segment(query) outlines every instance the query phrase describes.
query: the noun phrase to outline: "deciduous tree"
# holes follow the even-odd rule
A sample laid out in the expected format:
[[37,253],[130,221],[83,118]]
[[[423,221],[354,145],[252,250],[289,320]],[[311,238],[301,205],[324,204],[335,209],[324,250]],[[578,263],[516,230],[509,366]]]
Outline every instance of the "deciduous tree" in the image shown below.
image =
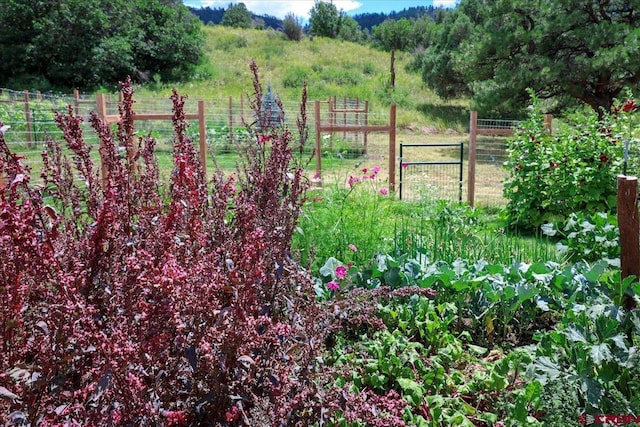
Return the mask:
[[203,35],[200,22],[177,0],[65,0],[55,1],[0,0],[0,59],[0,85],[22,89],[66,89],[74,87],[90,89],[103,85],[115,85],[127,76],[137,77],[157,75],[164,80],[188,77],[202,58]]
[[404,50],[410,45],[413,33],[413,25],[411,21],[405,18],[398,20],[387,20],[377,26],[373,27],[373,34],[379,44],[383,49],[391,52],[390,69],[391,80],[390,81],[391,88],[395,88],[395,52],[398,50]]
[[343,13],[337,9],[333,3],[329,3],[322,1],[317,1],[310,11],[309,30],[312,35],[336,38],[340,32],[343,18]]
[[223,16],[222,25],[231,27],[240,28],[251,28],[252,24],[252,16],[251,12],[247,9],[245,4],[241,2],[236,4],[230,4]]

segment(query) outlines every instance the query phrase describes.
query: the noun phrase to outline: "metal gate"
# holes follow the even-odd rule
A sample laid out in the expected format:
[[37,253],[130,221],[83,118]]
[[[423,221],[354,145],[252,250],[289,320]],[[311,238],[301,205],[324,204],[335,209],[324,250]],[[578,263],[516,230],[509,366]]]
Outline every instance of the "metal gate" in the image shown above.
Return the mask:
[[417,144],[400,144],[399,158],[400,162],[399,177],[399,199],[414,199],[418,196],[425,198],[452,200],[452,196],[457,196],[457,201],[462,202],[464,142],[455,143]]

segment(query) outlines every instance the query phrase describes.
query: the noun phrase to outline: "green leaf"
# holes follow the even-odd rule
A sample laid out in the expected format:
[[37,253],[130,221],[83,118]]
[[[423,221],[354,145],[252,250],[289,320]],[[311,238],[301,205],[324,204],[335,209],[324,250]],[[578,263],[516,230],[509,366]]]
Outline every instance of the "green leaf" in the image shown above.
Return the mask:
[[392,286],[393,287],[397,287],[401,285],[402,283],[401,277],[400,277],[398,268],[394,267],[394,268],[390,269],[384,273],[383,277],[386,285]]
[[488,349],[487,348],[471,344],[468,344],[467,346],[471,353],[477,356],[481,356],[487,353]]
[[601,343],[596,345],[591,346],[590,351],[590,355],[593,361],[597,365],[601,365],[603,361],[608,361],[613,359],[613,355],[610,350],[606,343]]
[[397,378],[396,380],[405,394],[405,398],[413,405],[417,407],[422,404],[422,400],[425,390],[423,386],[415,381],[411,379],[407,378]]
[[323,266],[319,269],[320,274],[324,277],[333,277],[336,267],[337,267],[342,264],[341,263],[340,261],[333,257],[329,257]]
[[543,385],[549,380],[553,380],[559,377],[562,372],[559,366],[553,362],[550,358],[546,356],[542,356],[535,361],[533,366],[535,378],[539,380]]
[[581,385],[583,393],[585,393],[587,401],[596,408],[598,408],[601,399],[604,394],[604,391],[601,385],[594,379],[582,376],[581,379]]
[[602,275],[606,270],[608,265],[606,261],[600,260],[593,265],[589,271],[584,274],[585,278],[591,283],[597,283]]
[[576,327],[570,326],[565,331],[565,333],[568,339],[573,342],[582,342],[586,343],[588,341],[587,340],[581,331],[579,331]]

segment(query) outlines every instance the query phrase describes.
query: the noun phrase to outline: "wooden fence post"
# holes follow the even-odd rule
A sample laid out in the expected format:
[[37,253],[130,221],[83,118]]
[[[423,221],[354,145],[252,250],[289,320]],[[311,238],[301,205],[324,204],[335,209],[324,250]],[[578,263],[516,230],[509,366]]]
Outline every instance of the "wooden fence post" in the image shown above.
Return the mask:
[[76,87],[73,91],[74,101],[75,114],[78,115],[79,115],[79,104],[80,106],[79,97],[79,91]]
[[470,139],[468,159],[468,202],[471,207],[474,207],[475,185],[475,174],[476,152],[477,120],[477,111],[470,111]]
[[[336,123],[336,113],[333,111],[337,108],[336,105],[336,97],[335,96],[329,98],[329,122],[331,127],[335,127]],[[329,144],[329,148],[332,153],[333,149],[333,132],[330,133]]]
[[[347,126],[347,111],[346,113],[347,107],[347,96],[343,97],[343,125]],[[343,131],[343,139],[346,140],[347,136],[347,132],[345,131]]]
[[395,188],[396,182],[395,177],[396,155],[396,105],[392,104],[390,107],[389,148],[389,192],[395,192]]
[[640,278],[640,235],[638,215],[638,197],[637,193],[638,181],[638,177],[631,177],[623,175],[618,175],[617,180],[617,212],[620,238],[621,254],[621,279],[632,275]]
[[28,147],[33,148],[33,136],[32,119],[30,110],[29,99],[29,93],[26,89],[23,94],[24,94],[24,106],[27,136],[27,141]]
[[321,140],[321,134],[320,130],[321,126],[320,119],[320,101],[315,101],[314,104],[315,126],[315,145],[316,167],[316,176],[319,180],[318,184],[322,187],[321,174],[321,157],[322,153]]
[[200,158],[202,165],[204,173],[206,179],[207,174],[206,151],[206,133],[205,110],[204,101],[199,99],[198,104],[198,112],[199,134],[199,150]]
[[[355,98],[355,110],[356,108],[355,117],[355,123],[356,125],[360,125],[360,115],[359,117],[360,102],[359,98]],[[357,142],[359,139],[359,134],[357,131],[354,138]],[[366,154],[366,146],[364,149],[364,154]]]
[[[106,99],[104,93],[96,93],[96,110],[97,114],[102,120],[107,121],[107,116]],[[100,144],[99,151],[101,162],[101,170],[103,185],[103,187],[106,187],[107,177],[107,171],[106,166],[104,160],[105,152],[104,154],[105,148],[101,139]]]
[[[369,103],[369,102],[370,101],[366,100],[364,110],[365,108],[364,119],[364,123],[365,129],[368,125]],[[364,151],[366,155],[368,152],[368,133],[366,129],[364,131]]]
[[548,131],[550,135],[551,133],[552,135],[552,127],[553,115],[549,114],[545,114],[544,119],[544,129]]

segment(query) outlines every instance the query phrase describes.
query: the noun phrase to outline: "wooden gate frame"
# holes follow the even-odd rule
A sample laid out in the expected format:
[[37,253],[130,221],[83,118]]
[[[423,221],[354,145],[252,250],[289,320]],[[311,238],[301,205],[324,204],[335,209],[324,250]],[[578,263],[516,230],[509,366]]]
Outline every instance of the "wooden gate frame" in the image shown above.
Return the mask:
[[[199,155],[206,178],[206,126],[204,100],[198,100],[198,114],[185,114],[185,120],[198,120],[199,126]],[[98,116],[104,120],[107,124],[116,123],[120,120],[120,115],[107,115],[106,98],[103,93],[96,94],[96,107]],[[142,120],[173,120],[173,114],[134,114],[133,121]],[[103,180],[106,179],[106,170],[103,160],[101,164]],[[127,157],[131,158],[136,154],[132,151],[127,153]],[[101,142],[100,154],[103,148]],[[130,149],[135,149],[132,145]],[[101,158],[102,161],[102,153]]]
[[[476,157],[477,139],[477,135],[500,136],[510,136],[514,134],[513,128],[478,128],[478,115],[477,111],[473,110],[470,113],[470,139],[468,159],[468,192],[467,196],[468,204],[472,207],[474,206],[475,196],[475,183],[476,179],[475,174]],[[551,134],[553,116],[547,113],[544,117],[544,126]]]
[[[320,106],[320,101],[314,101],[315,127],[315,137],[316,177],[321,180],[322,162],[321,157],[322,153],[321,146],[321,132],[328,132],[332,133],[339,132],[362,132],[367,136],[367,132],[389,132],[389,191],[395,192],[396,139],[396,104],[390,105],[390,117],[388,125],[358,125],[338,124],[332,123],[323,125],[321,121]],[[332,112],[339,112],[340,110],[333,109]]]

